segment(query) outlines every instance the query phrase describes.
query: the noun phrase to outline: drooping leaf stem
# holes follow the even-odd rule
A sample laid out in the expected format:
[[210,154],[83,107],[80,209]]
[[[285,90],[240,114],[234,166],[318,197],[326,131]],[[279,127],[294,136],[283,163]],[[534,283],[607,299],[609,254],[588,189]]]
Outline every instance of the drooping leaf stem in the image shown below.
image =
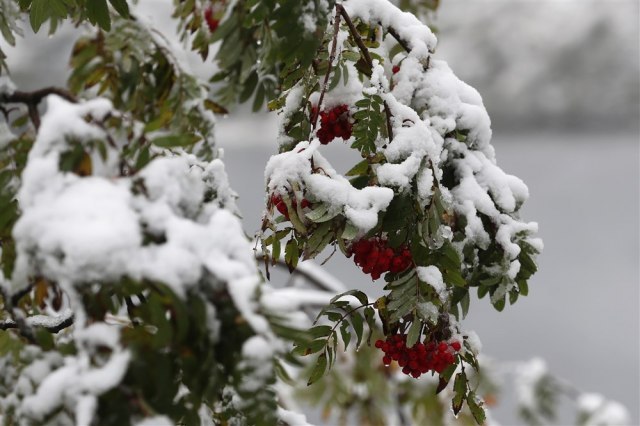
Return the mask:
[[376,301],[372,302],[371,302],[363,304],[344,313],[339,320],[337,320],[331,329],[326,339],[325,338],[326,345],[325,343],[325,347],[329,340],[332,336],[336,329],[345,319],[356,311],[364,307],[375,305]]

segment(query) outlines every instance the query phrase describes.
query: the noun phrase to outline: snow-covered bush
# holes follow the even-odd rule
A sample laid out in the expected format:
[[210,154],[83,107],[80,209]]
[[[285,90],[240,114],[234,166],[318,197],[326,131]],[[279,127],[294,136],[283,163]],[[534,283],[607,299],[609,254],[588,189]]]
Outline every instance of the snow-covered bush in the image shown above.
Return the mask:
[[[491,142],[490,122],[478,93],[456,77],[446,64],[435,57],[436,37],[426,25],[386,0],[348,0],[342,3],[289,0],[174,1],[174,15],[182,41],[205,60],[214,49],[218,72],[206,83],[184,70],[172,40],[130,12],[127,0],[0,0],[0,30],[10,44],[27,18],[35,32],[46,22],[53,33],[62,20],[71,20],[86,30],[73,47],[68,88],[45,87],[31,92],[19,91],[7,76],[0,77],[0,242],[1,254],[0,367],[0,417],[6,424],[302,424],[304,417],[289,411],[295,404],[275,381],[301,377],[323,393],[340,380],[319,380],[336,364],[334,373],[366,370],[367,380],[394,379],[378,388],[390,407],[409,403],[413,422],[441,421],[463,411],[460,419],[482,423],[486,420],[479,381],[479,338],[460,324],[468,312],[472,290],[501,310],[528,292],[527,280],[537,270],[533,259],[543,246],[535,236],[536,224],[520,221],[519,210],[529,194],[523,182],[499,169]],[[221,155],[213,136],[216,113],[227,113],[222,105],[252,100],[254,110],[266,105],[280,117],[279,151],[266,166],[266,208],[256,254],[242,228]],[[346,290],[301,260],[314,258],[329,245],[353,259],[374,280],[384,275],[386,295],[372,302],[363,291]],[[255,258],[264,259],[268,279],[270,266],[283,265],[321,285],[322,289],[274,288],[264,282]],[[321,154],[323,145],[347,142],[363,159],[342,177]],[[404,421],[405,411],[388,409],[360,414],[373,423]],[[313,325],[303,309],[326,304]],[[413,7],[436,8],[437,2],[400,2]],[[365,402],[373,392],[361,386],[356,392]],[[352,350],[374,341],[376,349]],[[397,364],[406,375],[398,382]],[[349,404],[337,408],[346,416]]]

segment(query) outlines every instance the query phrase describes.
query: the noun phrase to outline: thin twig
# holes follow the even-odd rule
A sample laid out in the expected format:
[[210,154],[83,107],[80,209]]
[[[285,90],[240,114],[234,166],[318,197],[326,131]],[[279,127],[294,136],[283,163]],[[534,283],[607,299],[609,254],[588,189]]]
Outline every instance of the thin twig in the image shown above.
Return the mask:
[[[336,8],[344,19],[348,26],[351,34],[362,54],[368,66],[372,69],[373,67],[373,61],[368,50],[353,23],[349,15],[341,4],[337,4]],[[386,123],[389,141],[393,141],[393,132],[391,122],[392,115],[386,101],[383,104],[386,117]]]
[[348,26],[351,34],[362,53],[367,64],[371,69],[373,66],[373,61],[366,46],[365,46],[363,41],[361,37],[348,14],[344,8],[341,4],[336,4],[336,9],[344,19]]
[[396,39],[396,40],[406,52],[410,52],[411,50],[409,46],[400,36],[394,28],[388,26],[387,31],[387,32]]
[[312,128],[315,129],[317,124],[317,120],[320,114],[319,114],[327,87],[330,74],[332,70],[337,44],[337,37],[339,29],[340,21],[340,16],[338,6],[342,7],[338,3],[336,6],[336,14],[334,18],[334,32],[332,42],[331,52],[330,52],[328,68],[325,76],[322,89],[317,106],[317,111],[314,116],[312,121]]
[[55,87],[47,87],[32,92],[16,91],[9,94],[0,95],[0,104],[11,103],[21,103],[27,106],[29,116],[36,129],[38,129],[40,125],[40,115],[38,111],[38,105],[44,98],[50,95],[57,95],[65,99],[70,102],[76,103],[77,99],[69,92],[63,89]]
[[389,141],[392,141],[394,136],[393,137],[393,132],[391,122],[391,118],[392,116],[390,110],[386,101],[384,101],[383,104],[385,112],[386,118],[386,124],[388,133],[388,137]]
[[[57,333],[73,325],[74,321],[74,315],[69,315],[71,316],[65,317],[58,322],[52,325],[30,324],[25,320],[25,324],[29,327],[41,328],[49,332],[53,333]],[[22,335],[22,328],[18,322],[11,319],[0,321],[0,330],[15,329],[20,329]],[[34,317],[26,317],[29,319]]]
[[[314,276],[306,271],[302,269],[296,268],[291,272],[292,276],[297,275],[305,279],[312,285],[320,289],[328,291],[333,291],[335,290],[325,285],[323,281],[319,280]],[[278,258],[273,265],[280,268],[288,270],[288,265],[282,260]],[[256,260],[261,260],[263,255],[256,255]]]

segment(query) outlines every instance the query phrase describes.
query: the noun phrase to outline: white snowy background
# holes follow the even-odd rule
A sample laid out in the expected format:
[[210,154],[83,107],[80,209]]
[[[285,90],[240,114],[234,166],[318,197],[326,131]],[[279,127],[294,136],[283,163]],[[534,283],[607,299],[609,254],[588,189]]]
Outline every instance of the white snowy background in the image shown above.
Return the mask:
[[[623,403],[629,410],[633,424],[639,424],[640,377],[639,210],[640,179],[639,134],[640,71],[639,56],[639,3],[635,0],[444,0],[436,20],[440,42],[437,57],[447,60],[458,76],[478,89],[492,118],[497,159],[502,169],[523,179],[531,193],[523,212],[524,219],[537,221],[546,247],[539,259],[539,271],[530,282],[530,295],[499,314],[485,300],[473,302],[466,326],[481,335],[484,353],[501,361],[526,360],[538,355],[546,360],[549,370],[585,391],[596,391]],[[264,165],[276,149],[276,120],[266,115],[253,116],[241,108],[219,122],[218,141],[225,150],[225,160],[232,187],[241,195],[238,203],[248,235],[259,228],[264,201]],[[44,32],[21,39],[13,50],[0,39],[13,71],[12,78],[20,89],[65,84],[67,61],[75,31],[67,27],[50,39]],[[347,284],[378,295],[382,285],[370,282],[352,262],[336,254],[326,267]],[[161,29],[171,33],[175,25],[169,20],[170,0],[142,0],[137,10]],[[356,154],[336,141],[323,151],[338,171],[344,172],[356,162]],[[510,392],[504,392],[493,416],[503,424],[517,424]],[[214,72],[211,63],[202,65],[189,55],[192,69],[204,77]]]

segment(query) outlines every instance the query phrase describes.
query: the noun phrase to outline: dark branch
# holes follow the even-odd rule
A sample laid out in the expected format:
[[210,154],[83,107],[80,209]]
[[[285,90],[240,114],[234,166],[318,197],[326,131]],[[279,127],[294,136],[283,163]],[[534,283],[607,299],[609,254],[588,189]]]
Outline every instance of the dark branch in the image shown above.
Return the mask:
[[40,125],[40,115],[38,111],[38,105],[44,98],[50,95],[57,95],[65,99],[70,102],[76,103],[77,99],[69,92],[63,89],[54,87],[48,87],[31,92],[15,91],[13,93],[0,95],[0,104],[17,103],[21,103],[27,106],[29,116],[36,129],[38,129]]
[[396,40],[406,52],[410,52],[411,50],[408,44],[402,39],[394,28],[388,26],[387,31],[387,32],[396,39]]
[[[33,321],[24,321],[28,327],[41,328],[53,333],[57,333],[71,326],[74,322],[74,315],[69,315],[69,316],[58,318],[60,320],[52,324],[50,320],[53,317],[44,318],[42,322],[35,320],[39,318],[31,317]],[[15,321],[11,319],[0,321],[0,330],[15,329],[20,329],[22,333],[22,327]],[[30,320],[28,316],[26,320]]]
[[351,19],[344,8],[341,4],[336,4],[336,9],[344,19],[348,26],[351,34],[354,40],[361,51],[367,64],[371,68],[373,68],[373,61],[366,46],[365,46],[363,41],[360,35],[354,25]]
[[389,141],[393,141],[393,132],[391,122],[391,118],[392,116],[390,110],[386,101],[383,102],[386,118],[386,124],[388,133],[388,137]]
[[32,92],[16,91],[10,94],[0,95],[0,103],[13,103],[36,104],[40,103],[46,96],[53,94],[60,96],[70,102],[76,103],[77,99],[69,92],[63,89],[55,87],[47,87]]

